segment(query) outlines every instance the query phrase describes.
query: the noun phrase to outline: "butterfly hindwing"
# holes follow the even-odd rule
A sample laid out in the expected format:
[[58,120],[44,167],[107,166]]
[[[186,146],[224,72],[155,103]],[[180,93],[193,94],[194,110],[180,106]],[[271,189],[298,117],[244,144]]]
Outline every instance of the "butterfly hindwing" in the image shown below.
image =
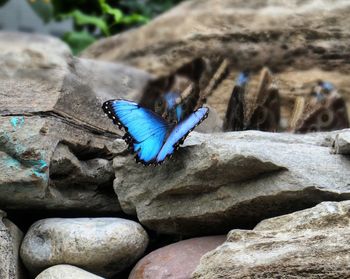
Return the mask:
[[165,160],[168,156],[172,155],[176,148],[186,137],[189,133],[207,117],[209,109],[205,107],[202,107],[197,110],[191,114],[184,120],[179,123],[174,127],[158,154],[156,158],[156,163],[160,163]]
[[150,110],[145,108],[141,107],[136,103],[125,100],[111,100],[103,103],[103,110],[113,121],[117,125],[124,127],[126,133],[123,138],[134,152],[136,152],[136,159],[146,164],[152,163],[162,147],[166,137],[170,128],[169,124],[159,116]]

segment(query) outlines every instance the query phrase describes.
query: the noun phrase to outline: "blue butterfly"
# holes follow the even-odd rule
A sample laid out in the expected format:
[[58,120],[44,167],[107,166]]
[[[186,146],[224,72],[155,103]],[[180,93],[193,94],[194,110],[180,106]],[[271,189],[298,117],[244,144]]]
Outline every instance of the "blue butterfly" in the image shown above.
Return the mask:
[[326,96],[330,94],[332,92],[336,90],[333,84],[330,82],[319,80],[317,84],[317,86],[315,86],[314,91],[311,95],[316,97],[317,102],[320,102],[326,99]]
[[247,84],[249,80],[249,76],[248,72],[240,72],[237,78],[236,79],[236,85],[242,87],[243,87]]
[[181,121],[183,112],[182,105],[177,103],[181,96],[179,93],[170,91],[170,92],[165,93],[163,98],[165,99],[166,103],[166,109],[168,114],[172,114],[172,112],[175,112],[176,116],[177,122],[180,122]]
[[123,138],[129,146],[132,152],[136,152],[136,161],[141,162],[146,165],[153,164],[160,164],[177,149],[179,145],[183,143],[188,134],[208,116],[209,109],[205,107],[199,108],[178,124],[170,123],[166,122],[162,117],[150,110],[142,107],[136,103],[121,99],[116,100],[110,100],[105,102],[102,107],[107,116],[113,120],[120,128],[124,128],[126,132]]

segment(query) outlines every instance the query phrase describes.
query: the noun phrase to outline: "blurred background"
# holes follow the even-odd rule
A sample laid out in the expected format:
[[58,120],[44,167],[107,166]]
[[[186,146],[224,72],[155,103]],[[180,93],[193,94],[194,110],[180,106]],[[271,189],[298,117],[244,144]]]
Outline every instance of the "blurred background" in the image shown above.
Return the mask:
[[139,26],[146,23],[159,14],[169,9],[180,2],[182,0],[114,0],[110,1],[104,0],[78,0],[74,1],[64,0],[0,0],[0,30],[18,31],[34,33],[40,33],[49,34],[60,38],[66,42],[71,48],[74,54],[78,54],[88,46],[100,38],[116,34],[127,29]]

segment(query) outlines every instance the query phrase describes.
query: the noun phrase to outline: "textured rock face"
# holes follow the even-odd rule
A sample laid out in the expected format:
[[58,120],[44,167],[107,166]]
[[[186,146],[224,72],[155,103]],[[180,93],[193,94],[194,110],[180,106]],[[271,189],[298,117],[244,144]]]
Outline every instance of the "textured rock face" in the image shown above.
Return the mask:
[[25,279],[21,263],[19,257],[19,251],[21,240],[22,242],[23,234],[12,222],[5,218],[6,213],[0,210],[0,278],[5,279]]
[[56,265],[45,270],[38,275],[35,279],[103,279],[102,277],[94,275],[94,274],[87,272],[82,269],[69,265]]
[[[306,135],[280,134],[249,131],[219,134],[201,134],[193,132],[186,141],[184,146],[175,155],[173,160],[169,160],[159,167],[144,167],[136,164],[130,155],[124,157],[120,155],[114,159],[115,176],[114,187],[123,210],[129,214],[136,214],[141,223],[159,232],[188,234],[225,233],[231,228],[252,226],[263,219],[312,206],[323,200],[333,200],[346,199],[350,197],[349,177],[350,173],[350,161],[347,156],[331,154],[330,144],[336,133],[318,133]],[[115,145],[116,152],[125,145]]]
[[193,279],[240,278],[348,278],[350,274],[348,263],[350,248],[349,244],[350,236],[349,230],[350,218],[350,202],[325,202],[313,208],[266,220],[257,225],[253,231],[241,230],[233,230],[229,233],[227,241],[216,249],[202,257],[200,264],[192,276]]
[[129,279],[181,279],[190,278],[190,276],[198,264],[200,259],[204,254],[222,244],[225,240],[226,236],[210,236],[208,237],[194,238],[178,242],[159,249],[149,254],[139,261],[130,274]]
[[[97,42],[86,51],[83,56],[111,61],[122,61],[161,75],[169,74],[175,69],[192,60],[194,55],[198,57],[222,54],[235,60],[235,67],[240,69],[260,67],[264,64],[272,68],[283,68],[293,66],[302,69],[316,67],[333,70],[335,65],[343,70],[350,71],[345,59],[349,50],[348,41],[349,12],[350,6],[349,1],[313,0],[303,1],[295,0],[282,2],[277,0],[266,1],[194,0],[187,1],[159,17],[144,27]],[[335,33],[333,29],[335,25],[337,29]],[[337,56],[332,57],[335,52]]]
[[150,80],[150,75],[138,70],[120,65],[83,59],[73,58],[67,46],[56,39],[39,35],[12,33],[0,33],[0,127],[0,202],[4,209],[43,208],[91,210],[113,212],[121,210],[112,188],[113,172],[111,168],[111,154],[108,147],[118,135],[118,131],[101,111],[101,103],[107,99],[122,97],[138,100],[140,90]]
[[117,218],[83,218],[69,219],[53,218],[39,221],[33,224],[27,233],[21,246],[21,257],[28,270],[33,274],[37,274],[46,268],[59,264],[69,264],[77,266],[99,275],[109,277],[119,272],[133,263],[142,255],[148,244],[148,237],[142,226],[135,222]]

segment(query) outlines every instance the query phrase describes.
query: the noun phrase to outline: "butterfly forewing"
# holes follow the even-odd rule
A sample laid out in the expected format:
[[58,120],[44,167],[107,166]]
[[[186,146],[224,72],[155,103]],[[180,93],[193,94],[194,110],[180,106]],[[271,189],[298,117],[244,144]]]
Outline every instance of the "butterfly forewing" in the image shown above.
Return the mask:
[[160,150],[170,127],[168,123],[164,121],[161,117],[149,110],[141,107],[136,103],[124,100],[112,100],[104,103],[102,107],[109,117],[113,119],[116,124],[119,124],[125,128],[126,132],[124,138],[133,151],[137,153],[137,160],[147,164],[152,163]]
[[156,163],[160,163],[166,159],[166,157],[171,155],[178,144],[185,139],[186,136],[199,124],[208,116],[209,108],[203,107],[197,110],[190,115],[183,121],[174,127],[164,144],[156,158]]

